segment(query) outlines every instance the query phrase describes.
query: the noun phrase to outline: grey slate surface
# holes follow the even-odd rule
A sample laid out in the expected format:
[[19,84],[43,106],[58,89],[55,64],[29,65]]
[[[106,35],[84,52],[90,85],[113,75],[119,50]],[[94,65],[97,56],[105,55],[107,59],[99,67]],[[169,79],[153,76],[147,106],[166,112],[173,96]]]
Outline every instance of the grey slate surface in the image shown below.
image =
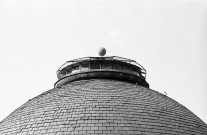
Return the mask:
[[30,100],[18,108],[1,122],[0,123],[0,135],[30,135],[34,134],[43,135],[57,135],[88,134],[92,135],[133,134],[158,135],[162,134],[164,135],[168,134],[189,135],[207,135],[207,125],[189,110],[177,102],[170,98],[153,90],[142,87],[134,84],[114,80],[94,79],[89,80],[83,80],[69,83],[57,89],[57,88],[47,91],[36,97]]

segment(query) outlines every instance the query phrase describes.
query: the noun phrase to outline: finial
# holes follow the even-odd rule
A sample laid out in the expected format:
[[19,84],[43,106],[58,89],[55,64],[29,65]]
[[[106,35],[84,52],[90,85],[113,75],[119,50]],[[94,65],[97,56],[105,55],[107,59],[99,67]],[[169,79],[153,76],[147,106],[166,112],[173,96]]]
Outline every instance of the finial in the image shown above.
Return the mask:
[[102,57],[106,54],[106,49],[103,47],[101,47],[98,51],[99,56],[103,56]]

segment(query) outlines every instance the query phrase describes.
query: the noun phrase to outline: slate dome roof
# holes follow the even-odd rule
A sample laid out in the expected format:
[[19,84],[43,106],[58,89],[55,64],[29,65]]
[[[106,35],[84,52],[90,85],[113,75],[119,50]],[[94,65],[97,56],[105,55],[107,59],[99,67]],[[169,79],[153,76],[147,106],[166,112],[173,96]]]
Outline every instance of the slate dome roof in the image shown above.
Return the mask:
[[69,61],[60,67],[57,72],[58,81],[55,84],[53,89],[49,90],[30,100],[18,108],[2,121],[0,123],[0,135],[52,135],[71,135],[75,134],[82,135],[86,134],[91,135],[124,134],[157,135],[163,134],[164,135],[168,134],[173,135],[181,134],[190,135],[207,135],[207,125],[193,113],[177,102],[172,99],[149,88],[149,85],[146,81],[146,70],[139,64],[136,61],[116,56],[109,57],[86,57]]
[[153,90],[131,83],[117,80],[103,79],[91,79],[87,80],[82,80],[71,82],[60,87],[49,90],[30,100],[18,108],[1,122],[0,123],[0,135],[17,135],[40,134],[45,135],[84,134],[88,134],[92,135],[99,134],[147,134],[145,135],[154,134],[165,134],[206,135],[207,133],[207,125],[194,114],[182,105],[170,98]]

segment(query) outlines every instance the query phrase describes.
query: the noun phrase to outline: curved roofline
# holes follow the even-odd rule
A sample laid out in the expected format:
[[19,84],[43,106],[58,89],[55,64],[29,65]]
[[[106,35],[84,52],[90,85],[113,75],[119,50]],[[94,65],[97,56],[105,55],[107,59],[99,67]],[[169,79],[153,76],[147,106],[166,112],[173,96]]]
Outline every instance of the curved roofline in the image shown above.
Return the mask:
[[76,73],[71,73],[73,74],[66,75],[58,80],[54,85],[55,88],[61,87],[63,85],[67,84],[67,83],[79,80],[86,79],[105,79],[120,80],[133,83],[144,87],[149,88],[149,84],[145,81],[145,78],[140,77],[142,76],[136,76],[138,75],[129,72],[123,71],[118,71],[106,69],[102,70],[94,70],[84,71]]

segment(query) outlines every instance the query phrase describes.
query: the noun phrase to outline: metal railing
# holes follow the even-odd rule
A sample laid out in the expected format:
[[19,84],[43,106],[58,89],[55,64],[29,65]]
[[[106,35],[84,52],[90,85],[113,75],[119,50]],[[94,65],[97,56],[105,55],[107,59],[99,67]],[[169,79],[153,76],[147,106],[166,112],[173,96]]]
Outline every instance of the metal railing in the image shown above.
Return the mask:
[[[90,67],[90,62],[95,61],[109,61],[113,63],[113,61],[121,62],[130,64],[135,66],[139,68],[141,70],[137,71],[136,71],[128,67],[129,68],[127,72],[129,72],[135,74],[144,78],[146,77],[146,70],[139,64],[136,61],[129,59],[116,56],[113,56],[109,57],[85,57],[68,61],[65,63],[58,69],[57,74],[59,77],[59,74],[62,74],[63,76],[75,73],[81,72],[81,67],[81,63],[85,62],[89,62],[88,69],[89,70],[93,70]],[[63,69],[69,66],[74,65],[77,64],[76,69],[71,67],[70,70],[71,71]],[[122,68],[125,66],[120,65],[121,70],[119,68],[119,72],[120,71],[125,71],[128,69],[124,68],[126,69]],[[97,68],[97,70],[101,70],[103,69],[101,63],[98,63],[100,68]],[[118,70],[118,69],[112,68],[114,67],[112,63],[111,68],[112,66],[111,70]],[[63,72],[64,70],[65,72],[65,73]],[[78,64],[79,62],[80,64]]]

